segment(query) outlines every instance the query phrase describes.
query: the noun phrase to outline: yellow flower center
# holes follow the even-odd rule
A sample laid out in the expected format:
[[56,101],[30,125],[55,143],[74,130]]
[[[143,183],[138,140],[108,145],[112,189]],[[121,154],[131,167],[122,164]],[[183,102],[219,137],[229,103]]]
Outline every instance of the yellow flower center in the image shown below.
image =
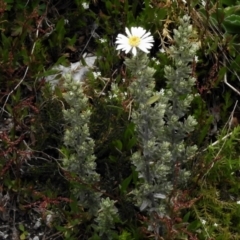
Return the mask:
[[141,39],[139,37],[135,36],[131,36],[129,39],[129,44],[133,47],[135,47],[139,45]]

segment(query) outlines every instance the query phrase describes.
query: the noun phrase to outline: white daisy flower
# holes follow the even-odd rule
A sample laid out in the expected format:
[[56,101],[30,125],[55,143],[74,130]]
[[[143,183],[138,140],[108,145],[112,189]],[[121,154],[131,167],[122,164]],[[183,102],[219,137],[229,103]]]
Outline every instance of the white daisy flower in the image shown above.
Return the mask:
[[207,224],[206,223],[206,220],[202,219],[200,220],[203,225]]
[[95,79],[96,79],[101,76],[101,73],[99,72],[92,72]]
[[101,38],[98,40],[102,43],[108,42],[107,41],[107,39]]
[[116,41],[116,45],[117,43],[118,45],[116,49],[125,51],[125,53],[129,53],[131,50],[134,56],[136,56],[137,52],[137,48],[138,48],[144,52],[149,54],[149,50],[153,45],[154,40],[153,37],[150,32],[146,32],[142,27],[133,27],[129,30],[130,29],[126,28],[125,29],[127,36],[126,36],[122,34],[118,34]]
[[89,7],[89,3],[85,2],[83,2],[82,5],[84,9],[88,9]]

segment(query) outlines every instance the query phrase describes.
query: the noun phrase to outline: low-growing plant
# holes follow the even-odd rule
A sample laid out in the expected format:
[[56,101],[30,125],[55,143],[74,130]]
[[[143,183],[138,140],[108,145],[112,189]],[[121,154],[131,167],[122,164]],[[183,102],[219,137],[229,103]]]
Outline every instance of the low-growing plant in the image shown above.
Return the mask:
[[[3,238],[29,239],[43,232],[46,238],[61,239],[140,239],[239,239],[239,149],[238,145],[239,133],[238,81],[239,77],[239,32],[238,1],[233,0],[181,1],[136,0],[114,1],[41,1],[27,2],[6,0],[0,2],[0,140],[0,220],[13,224],[11,230],[3,224],[0,234]],[[95,66],[80,81],[57,70],[73,66],[79,61],[85,66],[85,52],[93,54],[97,59]],[[127,27],[133,31],[125,38],[119,34]],[[145,36],[146,47],[138,45]],[[55,74],[54,84],[48,79],[51,74]],[[71,75],[77,69],[71,69]],[[184,16],[188,11],[189,17]]]

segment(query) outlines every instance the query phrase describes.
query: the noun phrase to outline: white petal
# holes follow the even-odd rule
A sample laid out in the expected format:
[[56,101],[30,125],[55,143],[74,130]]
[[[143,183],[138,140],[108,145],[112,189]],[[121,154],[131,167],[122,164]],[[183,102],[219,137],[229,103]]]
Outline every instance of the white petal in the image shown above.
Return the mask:
[[118,35],[116,40],[119,41],[123,41],[124,40],[128,41],[128,38],[124,35],[120,34]]
[[136,47],[133,47],[132,50],[133,55],[136,56],[137,52]]
[[146,43],[147,43],[150,42],[148,43],[154,42],[154,40],[152,36],[148,36],[150,37],[142,38],[141,39],[142,41]]
[[132,35],[128,28],[126,26],[125,31],[128,37],[131,37]]
[[154,44],[141,42],[138,46],[140,48],[144,47],[143,48],[151,49],[153,45]]
[[146,33],[141,37],[144,38],[145,38],[151,35],[151,34],[152,33],[148,32]]
[[140,44],[153,45],[153,42],[149,41],[147,41],[144,39],[142,40],[141,40]]
[[116,43],[118,45],[123,45],[128,44],[128,41],[127,41],[123,39],[124,40],[117,40]]
[[137,46],[140,47],[144,47],[148,49],[151,49],[153,45],[152,43],[146,43],[142,42]]
[[118,34],[117,37],[117,39],[123,37],[121,36],[125,36],[122,34]]
[[136,27],[132,27],[131,30],[132,36],[139,36],[135,33],[137,33],[137,28]]
[[130,45],[128,46],[126,46],[125,51],[125,53],[129,53],[132,48]]
[[149,50],[143,46],[139,46],[137,47],[143,51],[143,52],[148,53],[149,53]]
[[124,48],[124,45],[118,45],[116,48],[116,50],[120,50]]
[[142,40],[150,42],[154,42],[154,40],[153,36],[147,36],[145,33],[145,36],[141,38]]
[[150,51],[147,49],[151,49],[151,46],[148,46],[144,44],[141,44],[137,47],[140,49],[144,52],[148,53]]
[[136,27],[131,27],[131,34],[132,36],[135,35],[136,29]]
[[139,28],[138,26],[136,35],[140,37],[141,39],[143,37],[146,32],[146,30],[140,27]]

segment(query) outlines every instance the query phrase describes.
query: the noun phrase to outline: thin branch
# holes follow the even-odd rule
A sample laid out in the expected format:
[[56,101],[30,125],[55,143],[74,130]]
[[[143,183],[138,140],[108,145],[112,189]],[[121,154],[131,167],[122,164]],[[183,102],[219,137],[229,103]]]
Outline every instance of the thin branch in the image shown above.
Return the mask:
[[215,158],[218,156],[221,151],[221,150],[224,145],[226,140],[225,139],[231,136],[232,134],[232,132],[229,133],[231,127],[231,123],[233,116],[234,113],[238,103],[238,101],[235,102],[237,103],[235,103],[233,111],[232,111],[228,120],[224,127],[224,128],[228,125],[226,124],[230,125],[228,127],[228,132],[225,136],[211,144],[200,152],[197,153],[189,157],[188,159],[190,159],[203,152],[207,151],[209,148],[210,147],[214,146],[225,140],[224,143],[220,150]]
[[238,90],[228,83],[227,78],[227,73],[225,73],[224,76],[224,83],[228,86],[239,95],[240,95],[240,92]]
[[[215,159],[217,159],[221,152],[226,142],[228,137],[232,135],[232,132],[229,133],[225,136],[219,140],[210,145],[208,148],[211,146],[213,146],[219,143],[219,142],[224,140],[223,144],[222,145],[214,158]],[[230,123],[228,127],[228,132],[229,132],[231,127],[231,123],[233,116],[234,113],[238,103],[238,101],[236,101],[234,108],[229,118],[228,122]],[[208,174],[214,165],[215,161],[214,160],[212,164],[211,165],[211,166],[203,176],[203,178]]]
[[[239,95],[240,95],[240,92],[238,90],[228,83],[227,78],[227,73],[225,73],[224,76],[224,83]],[[224,60],[224,67],[226,67],[226,59],[225,56],[223,62]]]
[[[1,114],[6,110],[4,109],[9,99],[9,98],[14,91],[16,91],[17,88],[21,85],[25,78],[28,72],[29,68],[29,66],[27,66],[27,67],[22,78],[19,82],[14,88],[7,96],[7,97],[3,105],[1,112]],[[43,19],[43,17],[39,22],[37,26],[37,29],[35,37],[37,40],[39,33],[39,29],[42,23]],[[33,54],[35,49],[36,43],[36,39],[32,47],[32,49],[30,55],[30,59]]]

